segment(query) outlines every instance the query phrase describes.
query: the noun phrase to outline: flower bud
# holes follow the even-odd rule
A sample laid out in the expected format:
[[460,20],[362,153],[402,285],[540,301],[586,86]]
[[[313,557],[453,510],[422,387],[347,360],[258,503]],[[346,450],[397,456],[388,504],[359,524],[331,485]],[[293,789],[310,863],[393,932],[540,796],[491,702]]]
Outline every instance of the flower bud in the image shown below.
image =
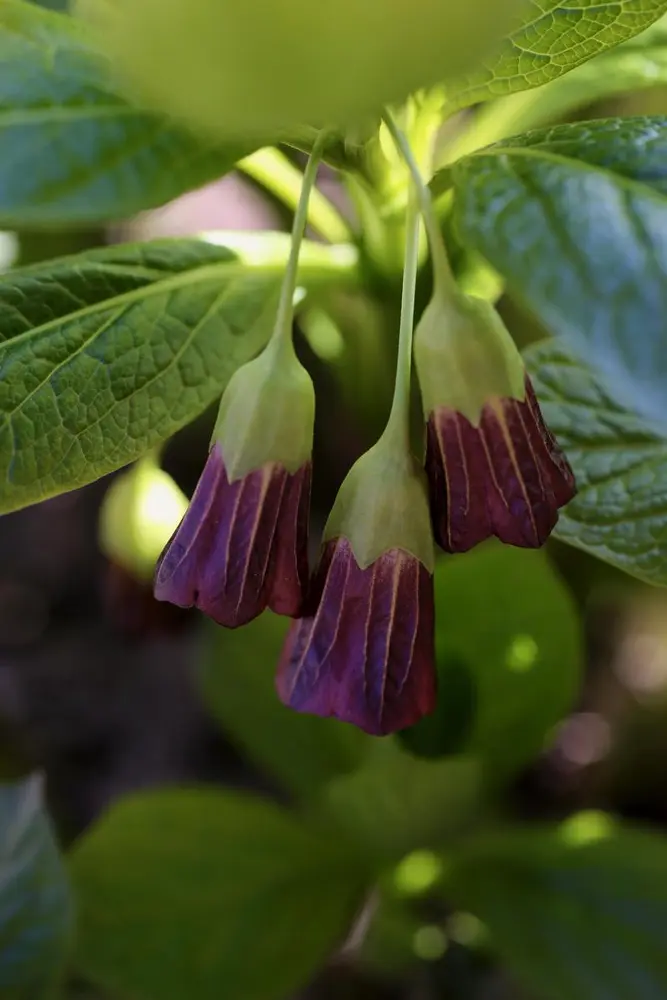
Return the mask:
[[99,532],[100,548],[110,561],[138,580],[148,582],[152,580],[156,563],[164,546],[187,509],[187,499],[170,475],[160,468],[150,456],[115,477],[105,495],[100,509]]
[[577,492],[572,470],[545,422],[519,352],[496,311],[488,302],[461,294],[446,301],[436,292],[415,331],[414,354],[427,424],[426,465],[433,523],[437,543],[447,552],[464,552],[490,536],[520,547],[538,547],[544,544],[557,521],[559,511]]
[[175,632],[186,624],[183,610],[162,606],[153,598],[152,581],[156,563],[162,549],[187,508],[187,499],[172,478],[158,466],[153,456],[149,455],[115,477],[105,495],[100,510],[99,533],[100,548],[109,561],[104,570],[102,597],[106,611],[112,621],[122,632],[136,637]]
[[324,532],[325,544],[304,617],[292,625],[278,668],[277,689],[282,701],[296,710],[345,720],[372,734],[383,735],[411,725],[435,707],[433,548],[424,475],[414,461],[382,440],[355,464],[342,486]]
[[268,607],[279,614],[298,615],[308,581],[307,553],[314,404],[313,384],[291,348],[283,350],[273,341],[258,358],[236,371],[223,396],[207,462],[185,517],[160,558],[155,581],[155,596],[183,607],[196,606],[224,627],[236,627],[247,623]]

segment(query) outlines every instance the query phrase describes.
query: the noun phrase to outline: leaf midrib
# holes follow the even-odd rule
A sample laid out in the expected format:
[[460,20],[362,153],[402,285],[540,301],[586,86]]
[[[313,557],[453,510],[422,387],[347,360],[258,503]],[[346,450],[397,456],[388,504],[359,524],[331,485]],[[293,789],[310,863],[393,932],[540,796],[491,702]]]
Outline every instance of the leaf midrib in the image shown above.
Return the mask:
[[0,344],[0,354],[7,349],[14,350],[17,345],[39,338],[50,331],[61,327],[63,323],[71,323],[99,312],[105,312],[111,309],[122,309],[129,305],[185,287],[213,280],[222,275],[226,278],[233,278],[243,274],[264,274],[268,277],[281,274],[284,270],[284,262],[254,266],[242,260],[206,265],[156,282],[151,285],[120,294],[75,311],[67,313],[6,340]]

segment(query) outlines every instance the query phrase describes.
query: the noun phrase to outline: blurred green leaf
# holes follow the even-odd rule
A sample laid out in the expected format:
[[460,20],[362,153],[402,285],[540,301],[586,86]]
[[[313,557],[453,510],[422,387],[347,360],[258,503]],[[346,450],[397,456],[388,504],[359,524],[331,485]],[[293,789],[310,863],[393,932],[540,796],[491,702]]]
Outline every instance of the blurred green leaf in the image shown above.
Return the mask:
[[[192,239],[168,240],[106,248],[0,274],[0,511],[5,512],[81,486],[133,460],[195,418],[219,395],[233,372],[261,349],[270,334],[290,237],[267,233],[252,243],[249,253]],[[320,280],[337,280],[336,249],[307,243],[301,258],[300,280],[306,287]]]
[[283,136],[304,123],[339,125],[354,137],[366,133],[386,103],[403,103],[410,94],[472,69],[514,22],[526,0],[469,0],[465,5],[424,0],[393,0],[390,18],[382,0],[360,4],[355,0],[338,0],[334,15],[309,0],[289,0],[257,7],[211,0],[194,0],[165,4],[163,0],[117,0],[112,4],[83,2],[76,6],[96,24],[101,44],[140,102],[188,122],[204,134],[222,138]]
[[[451,167],[456,191],[454,211],[460,238],[479,252],[506,278],[509,290],[524,302],[550,332],[557,334],[606,378],[621,403],[644,414],[658,430],[667,428],[664,387],[667,371],[667,347],[663,319],[667,311],[667,199],[652,187],[664,185],[664,153],[659,152],[667,122],[663,117],[583,123],[577,140],[577,127],[551,133],[569,137],[560,149],[504,143],[459,161]],[[607,166],[605,170],[569,157],[575,151]],[[638,173],[645,184],[624,175]],[[639,158],[634,151],[636,143],[643,152]],[[601,144],[594,152],[596,134]],[[656,138],[656,156],[650,149]]]
[[0,995],[8,1000],[37,1000],[51,996],[62,977],[69,951],[72,928],[72,910],[68,887],[58,851],[42,802],[42,780],[34,775],[24,780],[0,785]]
[[367,876],[341,840],[301,824],[296,817],[270,803],[248,795],[205,789],[178,789],[135,795],[114,806],[75,846],[69,862],[79,905],[78,966],[92,981],[127,996],[151,1000],[280,1000],[305,983],[343,941],[363,899]]
[[599,814],[578,814],[557,827],[517,828],[479,836],[468,841],[454,857],[447,898],[479,917],[489,929],[490,942],[512,972],[540,997],[546,1000],[658,1000],[667,994],[667,951],[664,946],[664,928],[667,921],[667,840],[658,835],[614,825],[609,818]]
[[[450,696],[449,673],[451,663],[466,663],[475,688],[475,713],[463,749],[482,758],[487,772],[494,778],[504,779],[529,762],[542,748],[546,735],[571,707],[579,685],[582,658],[582,641],[580,623],[570,595],[552,569],[544,552],[518,549],[490,541],[463,555],[440,559],[436,566],[436,646],[439,674],[439,703],[446,703]],[[448,747],[447,719],[458,707],[456,703],[442,715],[442,746]]]
[[67,10],[68,6],[68,0],[31,0],[29,1],[35,3],[39,6],[49,9],[63,12]]
[[478,808],[480,791],[479,768],[475,759],[462,758],[434,761],[417,758],[402,748],[395,738],[374,739],[364,764],[354,774],[336,779],[325,791],[324,808],[351,839],[355,839],[379,867],[383,867],[387,861],[396,861],[417,848],[438,846],[447,838],[458,833],[468,824]]
[[[399,734],[399,738],[406,747],[422,757],[440,757],[455,753],[465,747],[475,722],[478,694],[476,682],[473,672],[464,657],[444,648],[438,651],[438,671],[439,693],[435,711]],[[443,639],[442,632],[436,625],[436,641],[440,644]]]
[[0,6],[0,224],[5,226],[69,224],[119,218],[162,204],[227,172],[239,158],[252,151],[258,144],[219,147],[205,146],[161,117],[148,114],[128,104],[113,85],[107,63],[90,47],[87,34],[76,19],[17,0],[4,0]]
[[600,53],[643,31],[667,11],[667,0],[580,0],[575,4],[567,0],[530,0],[527,13],[519,27],[507,37],[499,54],[485,65],[462,79],[459,84],[448,89],[448,104],[452,110],[542,85],[554,80]]
[[546,419],[565,449],[576,475],[578,494],[562,513],[556,531],[559,538],[649,583],[667,585],[667,442],[654,434],[642,419],[623,408],[603,387],[593,373],[557,343],[547,341],[527,349],[525,358]]
[[274,676],[283,643],[290,621],[268,611],[242,629],[228,630],[211,626],[208,630],[207,649],[203,664],[203,686],[208,703],[227,734],[255,763],[299,796],[312,796],[331,778],[353,770],[360,764],[373,740],[356,728],[338,721],[297,713],[283,705],[276,694]]

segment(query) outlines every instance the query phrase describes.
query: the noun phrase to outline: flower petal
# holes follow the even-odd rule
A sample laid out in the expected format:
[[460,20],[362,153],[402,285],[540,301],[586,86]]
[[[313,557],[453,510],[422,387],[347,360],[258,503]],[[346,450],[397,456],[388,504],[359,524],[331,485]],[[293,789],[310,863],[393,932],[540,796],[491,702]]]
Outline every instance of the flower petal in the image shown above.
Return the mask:
[[[187,513],[159,561],[155,581],[155,597],[185,607],[196,606],[220,624],[229,627],[237,627],[250,621],[270,606],[285,613],[296,614],[300,609],[307,580],[307,514],[310,490],[310,462],[292,476],[278,464],[268,464],[231,483],[228,479],[219,445],[212,449]],[[291,546],[301,546],[301,552],[291,552]]]
[[514,399],[492,400],[485,405],[478,425],[474,425],[460,413],[442,407],[430,415],[427,428],[427,468],[433,521],[438,544],[448,552],[464,552],[493,534],[506,543],[522,547],[539,547],[547,540],[558,519],[558,510],[574,496],[576,487],[573,474],[555,439],[544,423],[532,386],[526,378],[526,396],[524,401]]
[[359,568],[348,540],[340,537],[326,545],[314,585],[318,606],[310,616],[292,624],[278,670],[277,685],[281,700],[297,710],[351,722],[373,735],[383,735],[411,725],[435,707],[436,683],[434,660],[434,605],[432,577],[417,558],[401,550],[388,551],[365,569]]

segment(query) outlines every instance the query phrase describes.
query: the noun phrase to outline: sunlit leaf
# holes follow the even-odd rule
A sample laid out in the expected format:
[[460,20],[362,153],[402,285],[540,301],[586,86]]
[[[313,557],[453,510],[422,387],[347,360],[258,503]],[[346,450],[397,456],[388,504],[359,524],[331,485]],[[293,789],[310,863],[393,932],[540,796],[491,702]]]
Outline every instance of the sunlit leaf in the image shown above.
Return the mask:
[[[194,239],[172,240],[105,248],[0,275],[0,511],[5,512],[82,485],[131,461],[193,419],[219,395],[235,369],[256,354],[270,336],[290,238],[266,233],[252,244],[250,254]],[[300,279],[306,285],[338,275],[335,248],[305,244]]]
[[667,10],[667,0],[578,0],[577,4],[564,0],[530,0],[521,25],[508,36],[499,54],[449,89],[448,98],[451,107],[461,107],[546,84],[608,49],[643,31]]

